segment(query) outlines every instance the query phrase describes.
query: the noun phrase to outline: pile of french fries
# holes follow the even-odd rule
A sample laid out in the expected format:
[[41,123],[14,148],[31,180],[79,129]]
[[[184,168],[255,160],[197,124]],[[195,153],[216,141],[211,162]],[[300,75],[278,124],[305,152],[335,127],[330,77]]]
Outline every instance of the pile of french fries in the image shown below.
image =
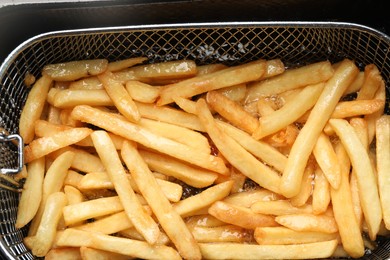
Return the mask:
[[40,77],[33,84],[20,117],[20,133],[26,145],[24,151],[25,167],[17,177],[25,180],[17,213],[16,228],[29,227],[24,242],[34,255],[49,259],[306,259],[348,256],[355,258],[363,256],[366,248],[374,248],[376,237],[390,235],[390,116],[384,114],[386,98],[385,82],[375,64],[368,64],[362,71],[349,58],[336,63],[323,61],[287,69],[281,60],[258,60],[235,66],[216,64],[198,66],[193,60],[180,60],[149,64],[144,56],[112,62],[104,59],[75,61],[44,66]]

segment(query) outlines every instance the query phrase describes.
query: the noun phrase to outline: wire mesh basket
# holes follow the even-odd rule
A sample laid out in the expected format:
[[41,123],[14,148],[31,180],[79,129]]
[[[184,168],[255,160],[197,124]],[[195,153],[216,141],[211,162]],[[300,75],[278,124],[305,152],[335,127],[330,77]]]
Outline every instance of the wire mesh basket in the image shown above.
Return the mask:
[[[112,61],[125,58],[144,56],[148,57],[150,62],[184,59],[193,59],[199,65],[220,62],[230,65],[234,65],[261,58],[268,59],[280,58],[287,65],[301,65],[326,60],[337,62],[344,58],[352,58],[361,69],[367,64],[374,63],[382,73],[387,85],[386,113],[389,113],[390,59],[390,37],[370,28],[356,24],[327,22],[305,23],[301,22],[241,23],[220,23],[184,24],[104,28],[54,32],[37,36],[23,43],[9,55],[0,68],[0,126],[4,133],[17,134],[20,114],[29,91],[23,83],[26,74],[30,73],[37,77],[45,64],[84,59],[105,58]],[[0,249],[4,257],[11,259],[35,259],[25,246],[22,241],[27,232],[26,228],[19,230],[14,227],[19,197],[18,193],[0,188]],[[0,168],[14,169],[18,167],[18,150],[13,142],[5,142],[0,140]],[[378,248],[373,251],[368,251],[362,259],[390,259],[390,239],[379,237]]]

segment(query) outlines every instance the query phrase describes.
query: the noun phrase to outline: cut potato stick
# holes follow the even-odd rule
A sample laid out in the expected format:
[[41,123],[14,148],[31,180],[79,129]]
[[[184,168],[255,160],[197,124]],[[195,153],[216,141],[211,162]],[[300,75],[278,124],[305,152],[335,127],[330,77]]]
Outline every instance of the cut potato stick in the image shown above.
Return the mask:
[[257,227],[254,233],[254,237],[257,243],[261,245],[283,245],[304,244],[318,242],[334,240],[338,239],[338,234],[336,233],[310,232],[312,231],[296,231],[288,228],[282,227]]
[[313,164],[309,161],[304,171],[301,184],[301,189],[297,195],[291,198],[290,199],[291,204],[296,207],[298,207],[302,206],[307,203],[307,202],[312,194],[313,190],[314,173],[315,169]]
[[281,181],[280,190],[283,195],[290,198],[298,194],[301,185],[302,177],[307,161],[311,153],[317,139],[323,129],[340,98],[348,86],[355,78],[359,71],[355,64],[350,60],[344,59],[331,78],[327,81],[323,91],[312,110],[307,122],[301,130],[291,149],[289,157]]
[[115,106],[122,115],[126,118],[132,122],[137,122],[140,118],[140,114],[136,105],[132,98],[125,88],[121,82],[117,81],[112,73],[107,71],[105,73],[98,75],[98,79],[102,82],[105,89],[107,93],[112,100]]
[[90,90],[76,89],[67,89],[63,90],[59,90],[55,95],[52,103],[55,107],[62,108],[70,108],[82,104],[94,106],[111,106],[114,104],[111,98],[104,89],[94,89]]
[[187,226],[191,229],[195,227],[214,227],[226,225],[226,223],[220,220],[209,214],[202,214],[204,215],[200,215],[192,216],[188,218],[186,218],[186,222]]
[[129,256],[127,256],[120,254],[91,248],[85,247],[80,247],[80,249],[79,249],[82,260],[129,260]]
[[361,70],[355,79],[349,86],[346,90],[344,94],[343,94],[344,96],[353,93],[358,92],[361,88],[363,84],[364,80],[364,72],[362,71]]
[[59,259],[64,260],[83,260],[81,256],[79,248],[65,247],[63,248],[52,248],[45,256],[45,260],[55,260]]
[[[139,240],[144,241],[144,239],[140,233],[133,227],[131,227],[129,228],[118,232],[119,235],[127,238]],[[156,243],[156,245],[166,245],[171,242],[169,238],[165,233],[161,232],[158,240]]]
[[116,237],[102,234],[73,229],[66,229],[60,236],[57,241],[57,246],[62,246],[79,247],[84,246],[116,253],[138,258],[145,259],[181,259],[178,253],[171,247],[160,245],[151,245],[143,241],[132,240],[132,239]]
[[364,245],[360,225],[355,216],[355,215],[349,182],[350,162],[348,155],[340,142],[336,146],[335,150],[341,164],[341,181],[338,189],[330,188],[331,196],[332,206],[336,223],[337,223],[342,244],[345,251],[352,257],[360,257],[364,255]]
[[356,100],[366,100],[373,99],[375,95],[376,92],[381,85],[383,80],[379,70],[375,64],[369,64],[365,66],[364,71],[364,80],[362,86],[357,93],[357,97]]
[[161,90],[160,97],[157,103],[160,106],[168,104],[173,102],[173,97],[176,96],[187,98],[209,91],[235,85],[260,79],[266,70],[266,60],[256,60],[258,61],[249,62],[245,64],[226,68],[215,72],[194,77],[174,84],[168,85]]
[[212,140],[225,158],[244,175],[266,188],[277,193],[279,192],[280,177],[277,173],[259,161],[241,146],[233,139],[222,131],[211,114],[204,99],[199,99],[197,102],[197,112],[200,120],[204,126]]
[[[312,200],[313,214],[320,214],[325,213],[328,208],[331,199],[330,196],[330,187],[329,183],[324,174],[322,170],[319,167],[315,169],[314,186],[312,194]],[[341,176],[340,178],[340,183],[341,181]]]
[[238,103],[232,100],[220,93],[216,91],[209,91],[206,95],[206,99],[209,106],[223,117],[233,125],[241,129],[250,134],[251,134],[257,129],[259,124],[258,120],[249,113],[243,109],[243,107]]
[[317,162],[326,178],[329,183],[333,188],[338,189],[340,182],[341,177],[340,170],[340,164],[334,150],[331,142],[328,136],[321,132],[313,149],[313,154]]
[[191,100],[190,99],[177,96],[173,97],[174,102],[184,111],[191,114],[196,114],[196,102]]
[[327,81],[331,77],[333,76],[334,71],[329,61],[322,61],[293,69],[287,70],[283,73],[279,75],[266,80],[261,81],[253,83],[248,85],[248,91],[246,99],[246,103],[256,101],[259,97],[264,96],[268,96],[281,93],[285,91],[294,89]]
[[335,233],[338,231],[338,227],[335,221],[334,217],[325,215],[301,214],[292,214],[288,215],[284,215],[276,216],[275,221],[281,225],[296,231],[309,231],[316,232],[331,233]]
[[233,86],[224,88],[217,90],[216,91],[233,101],[238,102],[239,102],[243,101],[246,95],[246,84],[241,84]]
[[263,226],[276,226],[278,225],[275,221],[273,216],[255,213],[250,209],[246,207],[239,206],[221,201],[216,201],[218,202],[213,203],[208,210],[209,214],[226,223],[232,224],[238,226],[248,229],[253,229],[257,227]]
[[390,152],[390,115],[383,115],[377,120],[376,125],[376,154],[377,162],[378,184],[379,190],[381,203],[383,212],[383,220],[387,229],[390,230],[390,208],[386,205],[390,205]]
[[273,201],[258,201],[252,204],[250,208],[253,212],[268,215],[282,215],[293,214],[308,213],[312,213],[313,211],[312,206],[309,204],[305,204],[304,206],[298,207],[293,206],[288,200],[277,200]]
[[160,91],[160,87],[152,86],[148,84],[138,81],[127,81],[125,86],[127,91],[130,95],[132,99],[143,103],[154,103],[158,97]]
[[174,244],[183,258],[192,259],[201,259],[200,251],[198,246],[192,235],[186,226],[183,220],[178,213],[174,210],[172,206],[163,194],[155,179],[144,160],[133,145],[126,141],[121,151],[122,158],[129,169],[142,194],[145,198],[162,227],[168,236]]
[[239,243],[244,241],[247,234],[243,228],[233,225],[222,225],[224,226],[210,227],[202,227],[196,226],[191,229],[191,231],[196,241],[201,243],[210,242],[208,243],[221,242],[234,242]]
[[74,81],[70,83],[68,89],[75,90],[100,90],[104,89],[103,85],[96,76],[90,76],[92,77],[85,78],[79,79],[81,80]]
[[105,59],[96,59],[94,60],[87,60],[73,61],[61,63],[53,64],[46,65],[42,70],[42,74],[50,76],[53,80],[60,81],[73,81],[85,77],[93,75],[97,75],[103,72],[107,69],[108,61]]
[[15,226],[17,228],[21,228],[28,224],[34,217],[39,208],[41,202],[42,196],[42,192],[43,182],[45,170],[45,161],[44,157],[42,157],[33,161],[28,164],[27,169],[28,174],[25,183],[23,187],[23,191],[20,198],[17,215]]
[[255,202],[260,201],[272,201],[282,199],[283,197],[278,194],[277,194],[266,189],[260,188],[261,189],[247,190],[231,194],[227,197],[223,199],[224,202],[240,206],[247,207],[251,207]]
[[95,222],[87,223],[82,225],[76,226],[73,228],[80,230],[92,232],[98,232],[103,234],[107,234],[107,235],[116,233],[134,226],[133,224],[124,211],[120,211],[122,212],[115,213],[111,215],[104,217],[94,221]]
[[148,59],[147,57],[134,57],[136,58],[131,58],[115,61],[109,62],[107,66],[107,70],[112,72],[117,71],[118,71],[132,67],[138,64],[142,63]]
[[216,201],[220,200],[226,197],[230,192],[234,181],[228,181],[213,186],[195,195],[180,201],[174,204],[173,205],[174,210],[183,217],[187,217],[191,215],[198,210],[206,207],[210,205]]
[[319,84],[308,86],[304,88],[289,102],[283,105],[283,107],[267,115],[261,116],[259,120],[259,125],[257,129],[253,132],[253,137],[256,139],[260,139],[271,134],[275,133],[290,124],[295,122],[299,118],[307,111],[313,107],[321,93],[324,87],[324,83],[319,83]]
[[68,205],[80,203],[84,201],[85,199],[83,194],[76,188],[72,186],[68,185],[64,185],[64,192],[67,198]]
[[169,139],[156,135],[148,130],[132,123],[119,118],[111,113],[104,112],[88,106],[76,106],[72,112],[72,116],[86,122],[93,124],[113,133],[137,142],[145,146],[153,149],[204,168],[212,170],[222,174],[226,174],[227,170],[226,166],[220,158],[207,154],[202,154],[197,151],[195,151],[187,146]]
[[384,108],[385,101],[380,99],[371,99],[369,100],[356,100],[340,102],[336,105],[335,109],[331,116],[331,118],[344,118],[364,115],[368,115],[376,112]]
[[105,131],[100,130],[92,133],[91,136],[96,149],[109,177],[113,184],[125,211],[127,215],[135,227],[144,237],[148,243],[153,244],[157,241],[160,231],[156,223],[144,210],[142,206],[136,197],[122,164],[121,160],[109,136]]
[[46,76],[41,76],[43,77],[39,78],[30,91],[20,116],[19,127],[19,133],[23,139],[24,143],[29,144],[34,138],[34,122],[40,118],[41,116],[49,89],[53,82],[51,78]]
[[200,243],[200,246],[202,254],[206,259],[252,259],[256,260],[259,259],[305,259],[328,258],[332,255],[336,248],[338,243],[337,239],[328,241],[294,245],[258,245],[248,244],[226,243]]
[[[367,122],[368,128],[368,139],[369,143],[371,143],[375,137],[376,124],[376,120],[378,120],[380,116],[384,114],[385,107],[383,106],[382,108],[372,114],[366,115],[364,117]],[[386,85],[384,80],[383,79],[379,88],[375,94],[374,99],[378,99],[382,100],[386,102]]]
[[378,192],[377,181],[375,175],[369,156],[367,152],[353,128],[345,119],[331,119],[329,122],[339,137],[345,148],[349,156],[354,169],[356,173],[359,188],[361,203],[364,215],[369,231],[369,235],[372,240],[375,240],[382,218],[382,211]]

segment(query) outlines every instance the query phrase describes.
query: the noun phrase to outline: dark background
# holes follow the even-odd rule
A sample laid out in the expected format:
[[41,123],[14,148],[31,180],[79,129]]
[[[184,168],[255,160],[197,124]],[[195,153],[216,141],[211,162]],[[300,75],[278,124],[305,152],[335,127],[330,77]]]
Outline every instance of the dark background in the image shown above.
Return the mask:
[[136,0],[96,1],[72,3],[46,3],[50,0],[44,0],[43,3],[6,6],[0,9],[0,64],[12,50],[25,40],[40,33],[56,30],[86,28],[91,27],[122,26],[131,25],[199,22],[238,21],[336,21],[357,23],[372,27],[390,35],[390,20],[384,0],[377,1],[373,0],[259,0],[241,0],[237,1],[231,0],[214,0],[210,1],[200,0],[169,1],[155,0]]

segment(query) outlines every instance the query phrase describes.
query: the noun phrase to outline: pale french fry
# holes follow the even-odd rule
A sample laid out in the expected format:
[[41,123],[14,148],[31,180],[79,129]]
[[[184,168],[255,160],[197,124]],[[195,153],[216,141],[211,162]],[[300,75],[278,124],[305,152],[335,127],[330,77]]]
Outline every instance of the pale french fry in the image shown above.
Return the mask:
[[367,151],[362,144],[352,126],[344,119],[331,119],[329,122],[339,137],[345,148],[349,156],[354,169],[356,173],[359,188],[361,203],[364,215],[369,231],[369,235],[372,240],[375,240],[382,218],[382,211],[378,191],[376,178]]
[[205,215],[200,215],[192,216],[188,218],[186,218],[186,222],[187,226],[191,229],[195,227],[214,227],[226,225],[226,223],[220,220],[209,214],[203,214]]
[[128,257],[130,256],[121,255],[123,254],[114,253],[102,250],[95,249],[86,247],[80,247],[79,252],[82,259],[83,260],[127,260],[132,259]]
[[[367,122],[368,126],[368,139],[369,143],[371,143],[375,137],[376,124],[376,120],[378,120],[381,115],[383,115],[385,109],[383,106],[382,108],[372,114],[366,115],[364,117]],[[385,101],[386,99],[386,85],[384,81],[383,79],[379,88],[375,94],[374,99],[379,99]]]
[[[262,97],[257,100],[256,105],[257,111],[257,115],[258,113],[259,117],[267,116],[273,113],[276,109],[267,97]],[[253,102],[251,103],[255,103],[256,102]]]
[[208,105],[223,117],[233,125],[241,129],[250,134],[251,134],[257,129],[259,124],[258,120],[249,113],[243,109],[241,105],[235,101],[232,100],[220,93],[216,91],[210,91],[206,93],[206,98]]
[[45,170],[45,161],[44,156],[29,163],[27,167],[27,171],[28,173],[19,202],[17,216],[15,226],[17,228],[21,228],[28,224],[32,220],[39,208],[40,202],[41,204],[43,182]]
[[253,136],[256,139],[260,139],[268,135],[275,133],[290,124],[296,121],[300,117],[307,111],[314,106],[324,87],[324,83],[319,83],[319,84],[308,86],[304,88],[298,93],[294,99],[287,103],[283,105],[283,107],[278,110],[267,115],[261,116],[259,120],[259,124],[258,128],[254,131]]
[[97,75],[103,72],[107,69],[108,61],[105,59],[97,59],[93,60],[85,60],[75,61],[46,65],[42,70],[42,74],[47,75],[54,80],[59,81],[71,81],[79,79],[85,77],[93,75]]
[[272,201],[282,199],[283,197],[278,194],[277,194],[266,189],[260,189],[248,190],[231,194],[227,197],[223,199],[224,202],[240,206],[247,207],[251,207],[255,202],[260,201]]
[[201,243],[210,242],[208,243],[223,242],[231,242],[242,243],[245,239],[248,234],[243,228],[233,225],[226,225],[221,226],[213,227],[202,227],[196,226],[191,229],[191,232],[197,242]]
[[338,234],[336,233],[310,232],[312,231],[296,231],[288,228],[282,227],[257,227],[254,233],[254,237],[257,243],[261,245],[281,245],[302,244],[334,240],[338,239]]
[[363,211],[360,197],[359,190],[359,186],[356,173],[352,168],[352,171],[350,175],[350,187],[352,200],[354,212],[355,212],[355,216],[357,220],[357,222],[360,228],[360,230],[362,230],[363,220]]
[[322,215],[304,214],[302,213],[300,214],[281,215],[275,217],[275,221],[281,225],[296,231],[310,231],[328,233],[335,233],[338,231],[338,227],[333,216]]
[[383,115],[377,120],[376,127],[376,151],[377,165],[378,181],[378,185],[383,213],[383,220],[387,229],[390,230],[390,208],[386,205],[390,205],[390,152],[390,115]]
[[76,188],[72,186],[68,185],[64,185],[64,192],[67,198],[68,205],[80,203],[86,200],[83,194]]
[[145,146],[188,162],[204,168],[212,170],[223,174],[227,172],[227,168],[220,158],[207,154],[202,154],[191,149],[187,146],[169,139],[157,135],[139,126],[123,120],[106,112],[87,106],[76,106],[72,112],[72,116],[86,122],[93,124],[113,133],[137,142]]
[[62,125],[73,127],[83,127],[86,125],[81,122],[72,118],[71,119],[70,113],[71,115],[71,109],[67,108],[63,109],[61,109],[60,114],[60,121]]
[[286,200],[277,200],[273,201],[258,201],[252,204],[250,208],[253,212],[268,215],[283,215],[292,214],[311,213],[313,212],[313,208],[310,204],[306,204],[300,207],[296,207],[291,204],[290,201]]
[[265,163],[270,165],[276,169],[281,172],[283,171],[287,160],[286,156],[284,155],[275,148],[271,146],[267,143],[260,140],[257,141],[248,134],[241,130],[229,124],[222,121],[217,121],[218,126],[228,135],[231,137],[248,151],[254,155]]
[[81,257],[79,248],[65,247],[67,248],[52,248],[45,256],[45,260],[55,260],[59,259],[66,260],[83,260],[83,258]]
[[133,224],[124,211],[120,211],[122,212],[115,213],[111,215],[104,217],[94,221],[94,222],[84,224],[84,225],[75,226],[74,228],[80,230],[91,232],[98,232],[103,234],[107,234],[107,235],[116,233],[134,226]]
[[129,93],[133,100],[144,103],[154,103],[157,99],[159,95],[160,89],[160,87],[152,86],[148,84],[138,81],[127,81],[125,86],[128,93]]
[[329,61],[323,61],[304,66],[294,69],[287,70],[283,73],[279,75],[266,80],[253,83],[249,84],[248,91],[246,99],[246,103],[255,101],[262,96],[267,96],[280,93],[285,91],[319,83],[327,81],[331,77],[333,76],[334,71]]
[[372,99],[368,100],[356,100],[340,102],[336,105],[335,109],[331,116],[331,118],[344,118],[371,114],[381,110],[384,106],[385,105],[385,101],[380,99]]
[[49,89],[52,84],[52,79],[46,76],[41,76],[43,77],[39,78],[30,91],[25,104],[23,108],[20,116],[19,127],[19,133],[23,139],[24,143],[29,144],[34,138],[34,122],[40,118],[44,107],[45,102]]
[[63,90],[59,90],[55,95],[52,103],[55,107],[62,108],[70,108],[82,104],[94,106],[111,106],[114,104],[113,101],[104,89],[90,89],[86,90],[82,89],[67,89]]
[[328,136],[321,132],[318,137],[317,141],[313,149],[313,154],[317,162],[326,178],[329,183],[333,188],[338,189],[340,182],[341,177],[340,170],[340,164],[334,150],[331,142]]
[[55,238],[57,226],[59,222],[62,215],[62,211],[67,202],[65,194],[61,192],[56,192],[49,195],[42,216],[42,220],[41,220],[35,236],[33,240],[32,251],[33,254],[39,257],[45,256],[49,251]]
[[[329,205],[331,199],[330,198],[330,187],[329,183],[320,167],[315,169],[314,186],[312,196],[312,200],[313,214],[320,214],[325,213]],[[341,182],[341,176],[340,178],[340,184]],[[341,171],[340,169],[340,173],[341,175]]]
[[233,183],[230,194],[231,193],[235,193],[240,192],[244,190],[244,186],[247,179],[247,177],[241,173],[236,169],[233,167],[231,167],[230,170],[230,175],[219,175],[215,182],[215,184],[219,184],[225,182],[230,181],[234,182]]
[[115,61],[109,62],[107,66],[107,70],[112,72],[122,70],[127,68],[132,67],[138,64],[142,63],[147,60],[147,57],[134,57],[136,58],[131,58]]
[[331,240],[329,241],[319,242],[295,245],[258,245],[248,244],[226,243],[200,243],[200,246],[203,257],[207,259],[255,259],[253,260],[262,259],[304,259],[327,258],[331,256],[335,250],[338,244],[337,240]]
[[221,70],[227,68],[227,66],[221,63],[214,63],[216,64],[211,64],[201,65],[197,66],[197,75],[207,74]]
[[155,221],[146,213],[137,199],[129,181],[126,175],[125,169],[123,168],[121,160],[107,132],[100,130],[92,133],[91,137],[98,154],[102,161],[108,175],[113,184],[126,213],[129,218],[138,231],[139,231],[150,244],[153,244],[157,241],[160,231]]
[[47,121],[53,124],[61,124],[60,117],[60,113],[61,109],[55,107],[49,104],[48,107],[47,117]]
[[[131,227],[129,228],[118,232],[119,236],[120,235],[127,238],[139,240],[144,241],[144,239],[140,233],[133,227]],[[170,241],[169,237],[163,232],[161,232],[159,238],[157,242],[156,240],[156,245],[166,245],[171,242]]]
[[357,93],[357,97],[356,100],[364,100],[373,99],[375,95],[376,92],[382,83],[383,80],[379,70],[375,64],[370,64],[365,66],[364,71],[364,80],[362,86]]
[[211,114],[204,99],[199,99],[197,102],[197,111],[199,118],[213,141],[219,150],[228,161],[244,175],[266,188],[277,193],[279,192],[280,177],[277,173],[263,164],[248,152],[233,139],[222,131]]
[[314,173],[315,169],[309,158],[309,160],[308,164],[306,167],[303,174],[301,185],[301,189],[296,196],[295,196],[289,199],[292,205],[298,207],[302,206],[307,203],[313,191],[313,187]]
[[240,84],[235,86],[227,87],[222,89],[216,90],[218,92],[225,96],[231,100],[236,101],[234,102],[239,102],[243,101],[246,95],[246,84]]
[[173,102],[173,96],[179,96],[187,98],[209,91],[222,88],[227,87],[260,79],[266,70],[266,64],[265,60],[256,60],[258,61],[249,62],[245,64],[231,67],[207,74],[202,75],[188,79],[182,81],[174,84],[168,85],[161,90],[160,97],[156,104],[160,106]]
[[125,142],[121,152],[122,158],[129,169],[134,179],[157,219],[158,219],[163,229],[174,244],[183,258],[196,259],[201,259],[201,255],[197,244],[192,235],[186,226],[183,220],[178,213],[174,210],[172,206],[163,194],[154,177],[143,159],[134,146],[128,142]]
[[173,204],[173,209],[179,214],[183,217],[187,217],[191,215],[198,210],[206,207],[210,205],[216,201],[220,200],[226,197],[230,192],[234,181],[228,181],[213,186],[203,191],[202,192]]
[[276,226],[278,225],[275,221],[273,216],[266,215],[253,212],[250,208],[239,206],[221,201],[216,201],[218,202],[213,203],[208,210],[209,214],[226,223],[232,224],[238,226],[248,229],[253,229],[260,226]]
[[364,245],[360,225],[355,216],[351,192],[349,183],[350,161],[346,152],[341,143],[337,143],[335,150],[341,164],[341,180],[339,189],[330,188],[331,196],[332,206],[336,223],[337,223],[342,244],[345,251],[352,257],[360,257],[364,255]]
[[364,72],[362,71],[361,70],[355,79],[346,90],[344,94],[345,95],[346,95],[357,92],[360,90],[363,84],[364,80]]
[[71,229],[66,229],[57,240],[57,246],[64,246],[79,247],[84,246],[116,253],[138,258],[145,259],[181,259],[178,253],[171,247],[160,245],[151,245],[146,242],[112,236],[79,230]]
[[71,82],[69,85],[68,89],[75,90],[100,90],[104,89],[103,85],[96,76],[90,76],[92,77],[83,78],[79,80]]
[[283,195],[290,198],[298,194],[301,185],[302,177],[307,161],[311,153],[317,139],[323,129],[341,96],[345,90],[351,83],[359,72],[359,70],[352,60],[344,59],[333,75],[327,82],[321,95],[314,106],[306,123],[300,132],[291,150],[281,181],[280,190]]
[[174,102],[184,111],[191,114],[196,114],[196,102],[191,100],[190,99],[177,96],[173,97]]

